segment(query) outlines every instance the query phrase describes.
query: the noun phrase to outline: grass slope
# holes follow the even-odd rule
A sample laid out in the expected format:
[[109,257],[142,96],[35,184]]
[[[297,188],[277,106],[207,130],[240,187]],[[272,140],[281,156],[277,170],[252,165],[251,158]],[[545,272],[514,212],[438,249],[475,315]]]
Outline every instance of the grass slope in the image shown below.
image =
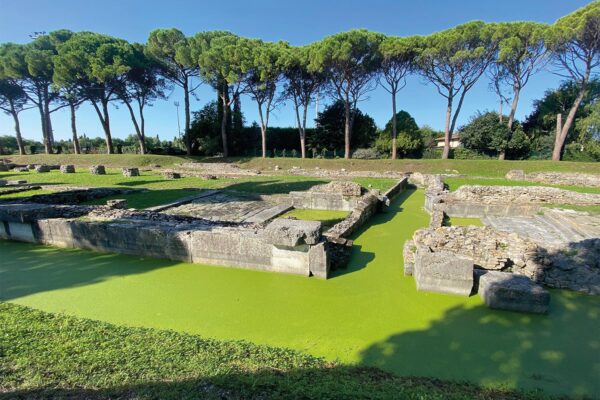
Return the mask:
[[[55,171],[41,174],[33,172],[0,172],[0,179],[23,179],[33,184],[130,188],[149,189],[150,192],[114,196],[109,198],[124,198],[128,200],[130,208],[143,208],[167,203],[193,194],[200,189],[220,189],[263,194],[280,194],[292,191],[307,190],[314,185],[328,182],[328,179],[298,176],[261,176],[238,178],[223,178],[212,180],[207,180],[195,177],[187,177],[175,180],[164,179],[162,175],[147,171],[140,171],[141,175],[137,177],[124,177],[119,169],[108,169],[106,175],[93,175],[84,169],[79,169],[75,174],[65,174]],[[384,191],[393,185],[396,181],[392,179],[382,178],[356,178],[352,180],[360,184]],[[34,194],[44,194],[43,190],[32,192],[26,192],[9,195],[0,195],[0,199],[28,196]],[[105,204],[106,198],[89,203],[92,204]]]
[[[377,160],[312,159],[284,158],[239,158],[230,158],[225,161],[239,164],[243,168],[273,171],[276,164],[284,170],[297,166],[309,169],[317,167],[324,169],[338,170],[344,168],[349,171],[376,171],[380,172],[389,171],[439,173],[457,173],[476,176],[503,177],[510,169],[521,169],[527,172],[547,171],[564,172],[576,172],[600,174],[600,162],[560,162],[531,160],[519,161],[508,160],[504,161],[492,160],[445,160],[423,159]],[[178,163],[190,161],[221,162],[225,160],[218,158],[186,157],[149,155],[131,155],[47,155],[5,156],[4,158],[20,164],[36,163],[59,164],[74,164],[78,166],[87,166],[95,164],[102,164],[108,167],[140,167],[156,165],[168,167]]]
[[2,331],[0,338],[0,398],[41,399],[59,398],[114,399],[223,399],[339,399],[354,398],[385,399],[395,398],[412,399],[542,399],[540,394],[484,389],[473,385],[422,378],[400,378],[376,369],[343,366],[291,350],[256,345],[246,342],[218,341],[187,334],[149,329],[121,327],[104,323],[60,315],[54,315],[7,303],[0,303],[0,324]]

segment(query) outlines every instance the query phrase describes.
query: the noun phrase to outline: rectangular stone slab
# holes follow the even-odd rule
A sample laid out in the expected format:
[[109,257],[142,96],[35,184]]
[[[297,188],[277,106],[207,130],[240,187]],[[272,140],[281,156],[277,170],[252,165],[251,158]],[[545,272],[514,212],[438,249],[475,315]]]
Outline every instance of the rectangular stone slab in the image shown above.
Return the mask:
[[479,294],[489,308],[523,312],[536,313],[546,313],[548,309],[550,298],[549,293],[541,286],[535,283],[529,277],[498,271],[487,271],[479,277]]
[[417,290],[453,294],[467,296],[471,294],[473,286],[473,271],[474,267],[473,260],[450,252],[430,252],[426,249],[419,248],[415,254],[414,275],[416,282]]

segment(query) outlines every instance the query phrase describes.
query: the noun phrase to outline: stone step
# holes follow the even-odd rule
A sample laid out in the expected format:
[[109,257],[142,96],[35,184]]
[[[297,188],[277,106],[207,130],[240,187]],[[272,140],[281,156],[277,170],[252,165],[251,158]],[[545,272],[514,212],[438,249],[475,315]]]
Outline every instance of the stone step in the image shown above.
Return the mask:
[[269,221],[287,212],[293,208],[292,205],[280,204],[261,211],[244,220],[244,222],[261,223]]
[[546,227],[551,234],[555,236],[565,243],[579,241],[583,239],[584,237],[571,227],[569,223],[565,221],[563,222],[557,221],[544,213],[544,215],[536,215],[535,219],[541,226]]
[[147,208],[144,210],[157,212],[165,210],[174,207],[192,202],[198,199],[214,195],[220,192],[220,190],[208,189],[199,194],[185,197],[177,200],[173,202],[157,206]]
[[565,236],[565,241],[570,242],[575,242],[583,240],[587,237],[579,228],[572,219],[566,217],[559,212],[557,212],[554,210],[544,210],[544,214],[539,216],[540,219],[550,224],[557,230],[561,232]]
[[595,238],[600,237],[600,216],[577,212],[570,210],[554,209],[544,213],[561,224],[568,224],[572,229],[576,231],[584,238]]

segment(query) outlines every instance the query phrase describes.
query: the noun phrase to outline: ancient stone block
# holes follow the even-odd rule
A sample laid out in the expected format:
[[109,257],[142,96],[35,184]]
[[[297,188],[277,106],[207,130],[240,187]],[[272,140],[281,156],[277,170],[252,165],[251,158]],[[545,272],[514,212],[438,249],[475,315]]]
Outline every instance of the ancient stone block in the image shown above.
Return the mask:
[[276,219],[267,226],[263,235],[263,240],[274,245],[293,247],[302,244],[315,244],[319,242],[321,235],[321,223],[318,221],[309,221],[280,218]]
[[27,223],[9,222],[8,225],[10,237],[13,240],[35,243],[35,239],[31,223]]
[[424,248],[418,248],[415,257],[414,274],[418,291],[420,290],[469,296],[473,287],[473,269],[474,267],[472,259],[464,257],[448,252],[430,252]]
[[416,247],[414,241],[408,239],[404,244],[403,248],[404,270],[404,276],[412,276],[414,272],[415,255]]
[[326,279],[329,274],[330,265],[325,245],[325,241],[314,246],[310,246],[309,251],[309,269],[312,275],[317,277]]
[[106,173],[105,167],[102,165],[94,165],[89,168],[90,173],[96,175],[105,175]]
[[164,178],[167,179],[179,179],[181,178],[181,174],[180,173],[172,172],[164,172],[163,175]]
[[0,172],[5,172],[9,170],[8,166],[2,163],[0,163]]
[[75,173],[75,169],[74,165],[61,165],[60,168],[61,173]]
[[106,205],[111,208],[122,209],[128,208],[127,207],[127,200],[125,199],[111,199],[113,200],[108,200],[106,201]]
[[36,166],[35,164],[29,164],[25,167],[30,170],[34,170]]
[[535,283],[527,277],[498,271],[488,271],[479,277],[479,294],[486,304],[491,308],[524,312],[539,313],[546,313],[548,309],[550,298],[549,293],[541,286]]
[[35,167],[35,171],[39,173],[45,173],[50,172],[50,167],[47,165],[42,164],[40,165],[36,165]]
[[524,171],[522,170],[511,170],[505,175],[506,179],[513,180],[526,180],[526,175]]
[[26,167],[19,167],[14,169],[16,170],[14,171],[21,172],[29,172],[29,169]]
[[139,170],[138,168],[122,168],[122,172],[123,176],[128,177],[140,176]]

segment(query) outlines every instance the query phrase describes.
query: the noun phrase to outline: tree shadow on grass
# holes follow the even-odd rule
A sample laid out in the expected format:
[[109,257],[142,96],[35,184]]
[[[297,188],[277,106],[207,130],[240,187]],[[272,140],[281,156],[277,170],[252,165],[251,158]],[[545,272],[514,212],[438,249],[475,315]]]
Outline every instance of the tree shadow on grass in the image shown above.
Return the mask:
[[263,194],[287,194],[292,191],[305,191],[316,185],[330,182],[327,180],[299,180],[291,181],[283,179],[271,179],[273,180],[250,181],[234,183],[224,187],[225,190],[256,193]]

